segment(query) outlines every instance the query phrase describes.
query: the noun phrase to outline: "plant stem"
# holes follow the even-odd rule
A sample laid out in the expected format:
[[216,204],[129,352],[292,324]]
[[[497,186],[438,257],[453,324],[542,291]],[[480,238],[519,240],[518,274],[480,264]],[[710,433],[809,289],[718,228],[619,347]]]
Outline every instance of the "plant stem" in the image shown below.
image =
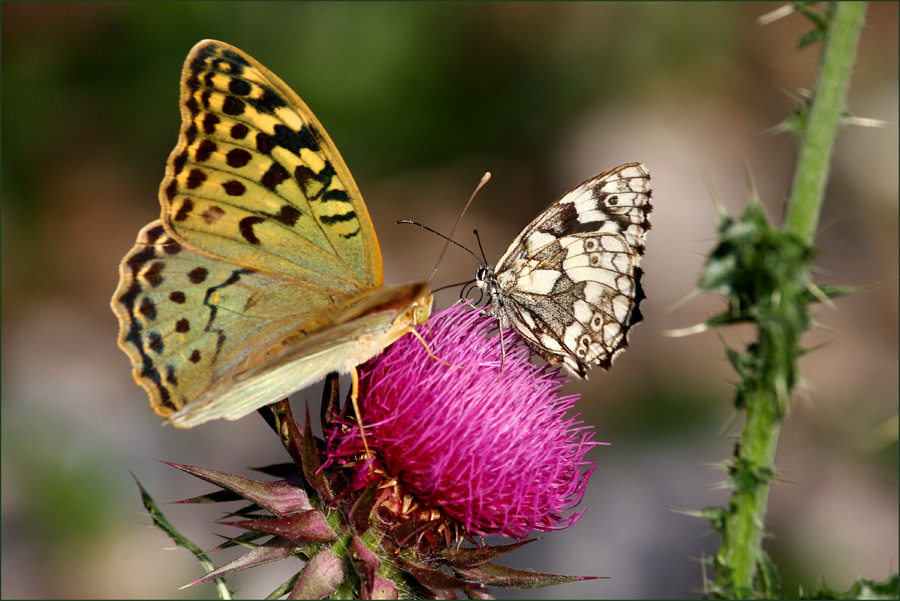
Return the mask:
[[824,43],[814,96],[803,135],[785,220],[786,229],[807,242],[813,241],[829,172],[829,168],[835,137],[844,113],[846,93],[855,60],[856,48],[864,20],[866,2],[842,2],[835,2]]
[[[734,491],[729,503],[730,508],[723,535],[721,560],[732,569],[729,578],[730,594],[738,598],[756,597],[759,593],[756,582],[764,523],[771,480],[765,477],[757,480],[754,486]],[[742,435],[743,444],[739,453],[740,462],[752,466],[763,466],[773,471],[774,461],[780,429],[780,414],[775,394],[771,391],[763,391],[748,398],[746,423]]]
[[802,299],[812,269],[811,256],[804,251],[812,246],[825,189],[834,142],[845,112],[844,103],[855,58],[855,51],[864,19],[866,4],[862,2],[834,2],[827,7],[827,25],[816,86],[802,134],[799,153],[783,229],[767,239],[780,241],[766,255],[777,265],[795,265],[786,281],[778,280],[779,270],[773,272],[774,290],[758,289],[748,299],[746,311],[754,316],[759,332],[757,342],[749,346],[743,358],[742,388],[747,418],[734,458],[728,465],[729,483],[733,491],[727,510],[722,515],[722,545],[715,559],[716,570],[715,595],[725,598],[772,598],[776,593],[776,574],[761,546],[770,484],[775,475],[774,462],[781,422],[796,378],[796,360],[800,353],[799,342],[803,332],[809,327],[807,308]]

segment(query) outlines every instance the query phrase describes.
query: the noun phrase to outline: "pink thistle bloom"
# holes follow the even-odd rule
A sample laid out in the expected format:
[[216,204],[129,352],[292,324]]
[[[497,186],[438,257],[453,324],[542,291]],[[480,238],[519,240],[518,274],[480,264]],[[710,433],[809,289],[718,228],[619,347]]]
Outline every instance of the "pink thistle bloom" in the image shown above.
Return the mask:
[[[499,336],[488,337],[497,320],[480,316],[480,312],[456,305],[436,315],[417,329],[435,355],[453,366],[434,359],[415,336],[404,336],[376,358],[360,367],[360,410],[374,459],[354,464],[357,485],[362,486],[379,477],[400,489],[393,504],[436,510],[450,529],[477,535],[500,535],[521,539],[533,531],[561,530],[575,523],[584,511],[564,516],[581,502],[595,463],[584,460],[587,451],[599,443],[593,441],[594,431],[575,416],[565,417],[580,396],[558,396],[566,377],[555,368],[530,364],[530,352],[512,332],[504,331],[505,358]],[[329,433],[328,462],[358,457],[363,451],[362,439],[353,419],[345,419]]]

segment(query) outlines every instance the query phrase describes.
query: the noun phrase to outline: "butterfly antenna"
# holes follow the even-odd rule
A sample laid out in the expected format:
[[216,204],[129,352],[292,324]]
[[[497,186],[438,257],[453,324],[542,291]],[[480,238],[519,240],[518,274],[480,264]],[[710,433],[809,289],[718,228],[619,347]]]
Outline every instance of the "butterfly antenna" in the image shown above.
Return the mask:
[[[461,221],[467,210],[473,201],[475,196],[486,183],[491,179],[491,172],[485,172],[463,209],[460,213],[448,237],[443,236],[447,241],[439,256],[434,269],[428,279],[429,283],[432,280],[436,273],[439,265],[449,245],[453,241],[452,239]],[[409,221],[399,221],[396,223],[414,223]],[[464,249],[463,245],[453,242]],[[433,229],[425,228],[435,233]]]
[[[403,219],[395,221],[396,224],[411,224],[416,225],[430,232],[463,249],[477,259],[478,259],[474,252],[465,246],[443,234],[427,226],[416,221]],[[442,289],[447,287],[443,287]]]
[[446,285],[432,290],[432,294],[446,289],[454,288],[460,286],[465,286],[474,282],[474,280],[467,280],[467,281]]
[[474,234],[478,243],[479,249],[482,255],[483,265],[487,266],[487,262],[486,258],[480,238],[479,234],[477,229],[474,229]]

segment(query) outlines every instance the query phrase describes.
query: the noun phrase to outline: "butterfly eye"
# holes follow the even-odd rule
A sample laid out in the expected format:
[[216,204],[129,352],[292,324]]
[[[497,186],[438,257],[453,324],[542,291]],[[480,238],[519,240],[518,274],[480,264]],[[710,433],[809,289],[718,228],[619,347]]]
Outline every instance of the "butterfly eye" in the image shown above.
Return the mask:
[[411,309],[412,313],[412,317],[410,321],[415,325],[419,325],[426,322],[431,312],[431,303],[427,305],[423,304],[417,304]]

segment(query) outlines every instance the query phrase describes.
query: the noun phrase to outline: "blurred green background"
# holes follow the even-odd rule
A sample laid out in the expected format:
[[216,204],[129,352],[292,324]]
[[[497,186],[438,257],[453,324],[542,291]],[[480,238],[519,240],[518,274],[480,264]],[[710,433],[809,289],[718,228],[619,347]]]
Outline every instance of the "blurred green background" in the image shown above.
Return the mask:
[[[213,596],[212,588],[176,589],[202,573],[191,557],[150,527],[130,471],[163,503],[209,491],[209,487],[154,460],[161,459],[252,475],[244,468],[285,461],[283,450],[258,417],[208,424],[186,432],[160,427],[116,342],[117,323],[107,304],[117,283],[117,266],[143,225],[158,216],[157,188],[179,129],[178,82],[182,61],[195,42],[214,37],[244,49],[291,85],[322,121],[355,175],[381,239],[388,283],[430,275],[442,242],[424,231],[392,224],[407,217],[447,232],[484,171],[493,173],[456,236],[473,247],[472,228],[479,228],[489,260],[496,260],[524,225],[561,193],[599,172],[628,161],[644,161],[652,175],[655,208],[645,261],[646,317],[612,371],[566,387],[583,395],[578,408],[610,446],[593,450],[598,466],[583,504],[588,511],[578,524],[506,556],[511,567],[612,578],[513,594],[497,590],[500,598],[696,598],[703,578],[697,558],[714,553],[719,541],[703,521],[673,511],[723,503],[722,474],[708,467],[729,457],[740,422],[731,426],[732,375],[715,332],[687,338],[664,337],[663,331],[697,324],[722,306],[716,298],[696,298],[673,308],[691,290],[714,237],[716,202],[740,212],[748,188],[747,169],[772,217],[780,219],[798,143],[790,136],[759,136],[793,111],[792,92],[813,87],[818,47],[792,50],[809,25],[797,15],[762,27],[755,21],[776,3],[528,3],[4,2],[2,6],[2,582],[2,598],[197,598]],[[881,579],[898,566],[898,300],[896,280],[815,312],[819,327],[805,342],[819,348],[801,360],[805,383],[783,432],[776,462],[784,478],[771,492],[767,549],[781,568],[787,596],[822,580],[843,589],[858,577]],[[846,129],[838,140],[818,241],[821,280],[857,285],[898,277],[898,4],[871,3],[848,102],[853,114],[887,121],[887,127]],[[218,543],[217,509],[166,506],[171,521],[206,549]],[[264,596],[299,567],[282,562],[233,578],[243,597]],[[434,286],[472,279],[476,265],[470,256],[451,250],[438,271]],[[720,334],[733,347],[749,341],[751,332],[734,328]],[[438,309],[456,301],[456,289],[437,295]],[[313,389],[295,395],[295,408],[319,396]]]

